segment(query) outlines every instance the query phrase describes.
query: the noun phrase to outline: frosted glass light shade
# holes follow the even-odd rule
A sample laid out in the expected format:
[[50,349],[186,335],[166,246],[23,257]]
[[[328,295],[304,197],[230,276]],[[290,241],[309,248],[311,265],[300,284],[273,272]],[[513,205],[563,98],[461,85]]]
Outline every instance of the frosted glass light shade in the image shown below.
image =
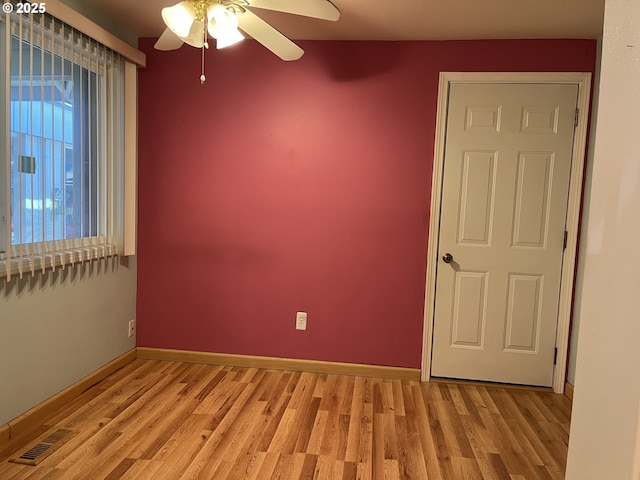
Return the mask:
[[196,16],[195,8],[189,1],[183,1],[170,7],[166,7],[162,9],[162,18],[169,29],[178,36],[182,38],[188,37]]
[[216,49],[224,48],[235,44],[244,39],[244,37],[238,29],[230,29],[226,31],[216,39]]
[[197,48],[201,48],[204,44],[204,23],[201,21],[194,21],[187,37],[183,38],[184,42],[192,46]]
[[235,14],[220,4],[215,4],[210,6],[207,12],[208,24],[208,31],[212,37],[216,39],[216,48],[219,49],[232,45],[244,39],[244,37],[238,29],[238,21]]

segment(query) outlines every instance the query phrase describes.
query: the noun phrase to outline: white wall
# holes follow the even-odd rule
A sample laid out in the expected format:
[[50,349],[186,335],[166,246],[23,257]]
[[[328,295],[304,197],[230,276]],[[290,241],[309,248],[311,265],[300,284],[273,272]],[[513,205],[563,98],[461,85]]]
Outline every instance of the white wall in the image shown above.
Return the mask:
[[[582,212],[581,236],[578,251],[582,254],[578,260],[576,274],[574,302],[572,312],[570,344],[567,376],[567,380],[571,385],[575,385],[575,369],[577,358],[578,342],[580,326],[580,314],[582,285],[584,278],[584,253],[586,249],[587,240],[589,205],[586,199]],[[588,147],[588,155],[585,172],[584,189],[583,195],[585,199],[589,198],[591,191],[594,157],[595,150],[594,133],[597,128],[597,121],[600,81],[601,62],[602,50],[602,40],[598,39],[596,65],[593,83],[590,131],[591,138]]]
[[584,269],[580,293],[580,321],[573,409],[566,480],[631,480],[635,465],[634,452],[637,444],[638,410],[640,403],[640,125],[637,121],[640,111],[640,8],[638,0],[606,0],[599,100],[592,182],[587,219],[586,248],[582,253]]
[[34,276],[28,275],[21,280],[14,279],[10,282],[0,278],[0,426],[103,366],[135,346],[135,338],[128,338],[128,320],[135,318],[135,302],[136,276],[135,259],[131,258],[128,266],[120,265],[120,259],[115,258],[81,265]]

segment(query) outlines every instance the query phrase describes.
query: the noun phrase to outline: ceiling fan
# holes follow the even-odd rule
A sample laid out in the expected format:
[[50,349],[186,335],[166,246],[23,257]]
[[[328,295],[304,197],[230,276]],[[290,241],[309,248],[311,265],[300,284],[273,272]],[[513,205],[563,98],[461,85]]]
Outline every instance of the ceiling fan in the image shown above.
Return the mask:
[[253,38],[285,61],[298,60],[305,51],[253,12],[252,8],[277,11],[332,21],[337,21],[341,12],[327,0],[186,0],[162,9],[162,16],[167,27],[156,43],[155,48],[162,51],[174,50],[186,43],[197,48],[203,48],[203,70],[200,83],[204,83],[204,52],[208,47],[208,36],[214,37],[218,49],[232,45],[245,38],[239,30]]

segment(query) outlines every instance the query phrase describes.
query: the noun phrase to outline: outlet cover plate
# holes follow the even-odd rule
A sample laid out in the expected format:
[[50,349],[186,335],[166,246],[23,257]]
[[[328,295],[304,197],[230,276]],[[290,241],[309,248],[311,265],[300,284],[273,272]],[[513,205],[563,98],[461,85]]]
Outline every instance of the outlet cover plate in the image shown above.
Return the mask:
[[299,330],[306,330],[307,324],[307,312],[297,312],[296,315],[296,329]]
[[128,328],[128,337],[133,337],[135,334],[135,319],[133,319],[129,321]]

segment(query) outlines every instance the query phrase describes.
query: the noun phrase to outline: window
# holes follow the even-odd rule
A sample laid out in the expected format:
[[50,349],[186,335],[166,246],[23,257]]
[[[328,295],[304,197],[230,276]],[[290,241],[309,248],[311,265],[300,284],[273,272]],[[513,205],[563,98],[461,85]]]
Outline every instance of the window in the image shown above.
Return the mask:
[[117,254],[121,245],[123,167],[124,157],[124,60],[120,55],[46,14],[13,15],[0,17],[0,62],[3,66],[0,82],[0,144],[5,149],[0,156],[0,275],[12,275]]

